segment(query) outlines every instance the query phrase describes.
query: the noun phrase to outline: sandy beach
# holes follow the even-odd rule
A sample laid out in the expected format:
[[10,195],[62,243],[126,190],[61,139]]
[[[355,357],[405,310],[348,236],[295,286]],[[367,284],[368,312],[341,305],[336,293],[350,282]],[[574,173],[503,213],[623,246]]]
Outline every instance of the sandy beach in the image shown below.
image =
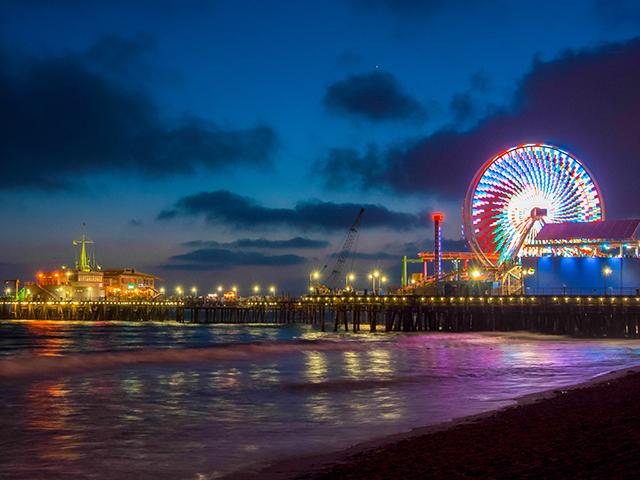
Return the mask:
[[517,405],[493,412],[430,427],[416,429],[411,432],[357,445],[345,451],[311,457],[285,460],[253,474],[243,473],[229,478],[294,479],[356,479],[491,478],[630,478],[640,473],[640,457],[636,454],[640,443],[640,370],[636,368],[614,372],[566,389],[544,392],[519,399]]

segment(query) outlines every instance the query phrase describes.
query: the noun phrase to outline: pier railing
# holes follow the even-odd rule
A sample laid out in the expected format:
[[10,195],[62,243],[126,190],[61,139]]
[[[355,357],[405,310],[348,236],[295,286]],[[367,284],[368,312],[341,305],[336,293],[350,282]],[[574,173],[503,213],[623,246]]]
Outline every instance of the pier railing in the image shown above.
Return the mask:
[[170,321],[204,323],[269,323],[276,324],[299,323],[311,324],[322,330],[433,332],[508,331],[524,330],[538,333],[593,337],[640,338],[640,296],[515,296],[437,297],[389,295],[383,296],[323,296],[313,295],[294,299],[255,299],[225,304],[194,300],[174,301],[132,302],[99,301],[91,302],[0,302],[0,319],[82,320],[87,321]]

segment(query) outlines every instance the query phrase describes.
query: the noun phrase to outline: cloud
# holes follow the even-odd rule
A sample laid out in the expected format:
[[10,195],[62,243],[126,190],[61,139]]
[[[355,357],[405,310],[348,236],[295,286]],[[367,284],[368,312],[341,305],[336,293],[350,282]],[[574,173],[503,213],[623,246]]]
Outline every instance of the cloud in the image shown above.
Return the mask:
[[[350,259],[359,260],[377,260],[381,261],[384,260],[397,260],[399,259],[398,255],[395,255],[386,251],[378,251],[376,252],[351,252],[349,256]],[[334,258],[339,255],[338,251],[330,256]]]
[[4,52],[0,52],[0,150],[3,173],[0,177],[0,189],[18,189],[63,190],[75,188],[83,183],[79,176],[108,172],[126,172],[149,178],[189,174],[201,169],[218,171],[239,165],[262,166],[268,164],[279,143],[273,128],[263,125],[242,129],[223,128],[200,118],[193,117],[174,122],[164,121],[154,101],[142,90],[128,88],[92,67],[85,57],[112,63],[113,68],[125,68],[115,64],[125,60],[115,57],[128,46],[127,41],[110,37],[98,42],[85,56],[68,54],[60,57],[12,59]]
[[373,122],[395,121],[400,120],[423,121],[426,117],[426,113],[422,105],[404,91],[394,76],[389,73],[375,71],[370,73],[353,75],[328,87],[323,101],[326,108],[334,114],[354,116],[366,119]]
[[187,253],[173,256],[169,259],[170,263],[163,265],[162,268],[173,270],[224,270],[236,267],[247,266],[284,266],[299,265],[305,263],[306,259],[301,256],[291,254],[281,255],[268,255],[258,252],[251,252],[214,248],[205,248],[191,251]]
[[494,112],[465,132],[452,129],[441,130],[425,138],[401,142],[386,149],[370,147],[364,153],[348,150],[349,158],[343,160],[350,173],[332,171],[331,167],[338,157],[335,150],[317,164],[316,169],[322,172],[328,185],[343,180],[364,188],[388,188],[400,194],[438,194],[455,199],[461,200],[473,175],[488,158],[505,149],[521,143],[547,142],[567,149],[585,161],[601,184],[605,200],[618,215],[639,214],[635,193],[637,188],[635,175],[630,175],[640,154],[640,136],[637,131],[637,120],[640,115],[640,40],[636,39],[624,44],[615,44],[589,50],[569,51],[557,59],[547,62],[535,61],[530,73],[523,78],[509,108]]
[[84,56],[85,60],[94,65],[98,65],[109,71],[120,74],[128,74],[133,69],[140,67],[140,59],[146,53],[155,49],[157,42],[155,36],[148,34],[140,34],[130,38],[121,37],[116,35],[107,35],[100,38],[87,50]]
[[468,93],[458,93],[453,96],[450,103],[450,107],[453,114],[453,120],[456,125],[461,125],[473,118],[476,113],[476,106],[472,95]]
[[273,208],[263,206],[253,199],[227,191],[220,190],[211,192],[202,192],[180,198],[171,209],[161,211],[157,218],[163,220],[187,216],[203,216],[207,222],[215,224],[219,223],[242,229],[258,229],[274,226],[287,226],[300,229],[345,230],[352,223],[361,207],[366,209],[360,227],[365,228],[385,227],[400,230],[406,230],[422,226],[421,215],[392,211],[381,205],[324,202],[317,200],[310,200],[299,202],[292,208]]
[[142,220],[137,218],[133,218],[128,221],[128,225],[132,227],[141,227],[143,224]]
[[329,242],[325,240],[320,240],[301,237],[293,237],[293,238],[282,240],[270,240],[263,238],[252,239],[248,238],[244,238],[229,242],[220,242],[213,240],[197,240],[184,242],[183,245],[189,247],[238,248],[273,249],[320,249],[329,246]]

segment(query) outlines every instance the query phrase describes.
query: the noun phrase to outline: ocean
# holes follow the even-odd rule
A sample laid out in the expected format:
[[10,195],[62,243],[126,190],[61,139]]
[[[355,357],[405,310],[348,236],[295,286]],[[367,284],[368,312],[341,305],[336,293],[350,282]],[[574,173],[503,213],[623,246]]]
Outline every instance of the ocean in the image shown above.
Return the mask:
[[287,458],[336,451],[364,441],[510,405],[519,396],[582,382],[607,372],[640,364],[640,341],[583,340],[525,334],[471,334],[321,333],[307,326],[223,325],[188,325],[173,323],[100,323],[45,321],[0,322],[0,477],[14,479],[125,479],[213,479]]

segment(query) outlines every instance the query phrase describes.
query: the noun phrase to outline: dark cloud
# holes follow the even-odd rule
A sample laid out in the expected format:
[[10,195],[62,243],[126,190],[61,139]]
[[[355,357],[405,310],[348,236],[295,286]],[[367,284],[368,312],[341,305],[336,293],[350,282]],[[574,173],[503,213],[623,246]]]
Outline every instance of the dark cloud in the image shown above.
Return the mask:
[[[143,91],[130,89],[91,68],[78,54],[41,59],[11,60],[6,53],[0,52],[0,128],[3,132],[0,138],[0,156],[3,173],[0,177],[0,189],[15,189],[28,187],[36,189],[67,189],[82,186],[81,176],[96,173],[125,171],[148,177],[157,177],[188,174],[202,168],[219,170],[234,165],[262,166],[268,163],[278,143],[274,130],[264,125],[238,130],[223,128],[198,118],[190,118],[173,124],[163,120],[154,102]],[[103,61],[118,62],[117,52],[127,49],[127,41],[110,38],[97,43],[87,55]]]
[[155,49],[157,43],[155,37],[149,34],[140,34],[131,38],[126,38],[115,35],[107,35],[97,40],[87,51],[84,57],[89,63],[100,66],[110,71],[121,74],[126,74],[130,73],[131,69],[139,67],[140,58],[146,53]]
[[189,247],[238,248],[273,249],[320,249],[329,246],[329,242],[325,240],[320,240],[301,237],[293,237],[293,238],[282,240],[271,240],[263,238],[252,239],[248,238],[239,239],[231,242],[220,242],[213,240],[197,240],[184,242],[183,245]]
[[394,76],[389,73],[375,71],[370,73],[354,75],[333,84],[328,87],[323,101],[325,106],[330,112],[342,115],[356,116],[374,122],[401,120],[422,121],[426,119],[426,113],[422,105],[404,91]]
[[330,149],[327,155],[323,158],[318,160],[314,166],[315,173],[318,173],[323,180],[326,188],[335,190],[341,188],[346,184],[350,184],[355,185],[364,190],[385,185],[376,185],[376,180],[384,167],[382,163],[383,161],[382,154],[375,145],[369,145],[366,153],[362,154],[357,150],[352,148],[336,148]]
[[324,202],[316,200],[310,200],[297,203],[294,208],[273,208],[263,206],[253,199],[227,191],[214,191],[212,192],[202,192],[179,199],[171,209],[162,211],[158,216],[158,220],[166,220],[177,217],[188,216],[203,216],[207,222],[226,224],[236,228],[249,229],[257,229],[273,226],[286,226],[303,229],[344,230],[351,224],[361,207],[366,208],[360,227],[367,228],[383,227],[401,230],[406,230],[422,226],[421,215],[392,211],[380,205]]
[[283,255],[268,255],[258,252],[251,252],[213,248],[205,248],[196,250],[183,254],[177,255],[170,257],[169,262],[161,267],[165,269],[180,270],[224,270],[237,267],[246,266],[284,266],[299,265],[305,263],[306,259],[301,256],[291,254]]
[[484,71],[479,71],[472,74],[469,79],[470,83],[471,90],[477,92],[485,93],[491,90],[493,86],[492,81]]
[[469,87],[466,91],[458,92],[452,96],[449,106],[452,117],[451,128],[462,129],[481,116],[480,105],[482,102],[482,96],[492,89],[491,80],[484,72],[480,71],[473,74],[469,77]]
[[474,173],[486,160],[502,150],[517,144],[546,142],[563,147],[574,153],[589,166],[600,183],[608,206],[619,215],[639,214],[635,193],[637,189],[635,170],[640,149],[637,121],[640,115],[640,40],[636,39],[625,44],[608,45],[594,50],[570,51],[554,61],[535,63],[531,72],[522,80],[510,108],[492,114],[467,131],[443,130],[420,140],[407,141],[382,151],[370,148],[363,155],[350,150],[350,175],[329,168],[335,161],[335,151],[318,163],[317,168],[325,174],[327,184],[348,180],[365,187],[386,187],[401,193],[439,193],[458,200],[462,198]]
[[142,220],[140,219],[135,218],[129,220],[128,225],[134,227],[141,227],[143,224]]
[[450,105],[451,110],[453,114],[453,120],[456,125],[460,125],[466,123],[474,117],[476,113],[476,105],[473,96],[468,93],[458,93],[453,96]]
[[[350,253],[349,258],[355,260],[377,260],[381,261],[386,260],[398,260],[400,256],[384,251],[378,251],[376,252],[354,252]],[[335,253],[330,256],[334,258],[337,257],[339,253]]]

